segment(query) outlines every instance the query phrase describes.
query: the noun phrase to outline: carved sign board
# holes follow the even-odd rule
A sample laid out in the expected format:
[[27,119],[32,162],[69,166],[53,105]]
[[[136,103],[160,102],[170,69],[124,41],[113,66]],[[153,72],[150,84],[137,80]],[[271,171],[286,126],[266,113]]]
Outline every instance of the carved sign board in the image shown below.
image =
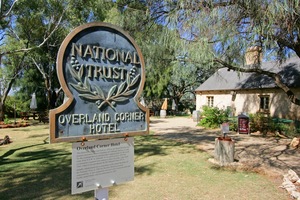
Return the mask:
[[140,135],[149,133],[149,110],[139,103],[139,97],[143,89],[145,78],[145,69],[143,57],[139,48],[135,42],[129,35],[119,28],[110,24],[99,22],[93,22],[78,27],[71,32],[64,40],[59,50],[57,60],[57,72],[60,84],[67,98],[63,105],[50,111],[50,142],[80,141],[83,138],[88,139],[100,139]]

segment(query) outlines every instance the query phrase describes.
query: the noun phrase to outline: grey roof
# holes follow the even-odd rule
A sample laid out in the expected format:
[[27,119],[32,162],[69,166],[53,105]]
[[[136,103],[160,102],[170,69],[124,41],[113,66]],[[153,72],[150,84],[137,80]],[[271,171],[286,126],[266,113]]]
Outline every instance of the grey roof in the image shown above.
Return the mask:
[[[270,88],[275,88],[277,87],[273,79],[267,76],[253,73],[246,73],[238,72],[231,70],[229,72],[228,68],[221,68],[196,89],[195,91],[203,91],[226,90],[238,90],[247,89]],[[296,87],[300,87],[300,58],[295,57],[288,59],[280,65],[277,61],[264,62],[261,67],[262,69],[278,73],[282,76],[284,83],[291,88]]]

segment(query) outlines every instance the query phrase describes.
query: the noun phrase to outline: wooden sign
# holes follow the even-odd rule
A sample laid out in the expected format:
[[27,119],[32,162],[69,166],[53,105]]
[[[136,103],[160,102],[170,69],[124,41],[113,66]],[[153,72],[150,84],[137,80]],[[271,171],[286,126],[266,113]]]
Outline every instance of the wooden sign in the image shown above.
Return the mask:
[[68,98],[64,104],[57,108],[50,111],[50,142],[79,141],[83,139],[100,139],[140,135],[149,133],[149,110],[139,103],[139,98],[143,88],[145,80],[145,69],[143,57],[139,48],[133,39],[126,33],[118,27],[105,23],[96,22],[83,25],[73,30],[64,40],[59,50],[57,60],[57,72],[60,84],[65,94]]

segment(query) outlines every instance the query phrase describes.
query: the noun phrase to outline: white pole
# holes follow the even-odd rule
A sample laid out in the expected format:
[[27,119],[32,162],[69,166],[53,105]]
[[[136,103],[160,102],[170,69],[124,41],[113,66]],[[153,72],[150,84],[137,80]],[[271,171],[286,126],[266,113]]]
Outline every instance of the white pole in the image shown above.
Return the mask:
[[96,189],[95,192],[95,200],[108,200],[108,188],[98,188],[100,189]]

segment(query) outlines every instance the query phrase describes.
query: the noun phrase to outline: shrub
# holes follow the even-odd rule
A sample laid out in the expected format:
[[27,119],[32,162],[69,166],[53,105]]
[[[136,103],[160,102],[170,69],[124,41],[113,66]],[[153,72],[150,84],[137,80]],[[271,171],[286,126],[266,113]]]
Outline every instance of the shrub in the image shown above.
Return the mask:
[[299,131],[295,125],[296,124],[289,122],[291,123],[287,122],[276,122],[278,123],[273,122],[274,126],[274,131],[278,131],[280,133],[285,135],[289,137],[295,137],[299,136]]
[[274,132],[272,133],[278,132],[285,135],[290,137],[295,136],[299,134],[295,125],[296,124],[293,124],[291,120],[286,120],[274,118],[272,118],[268,116],[264,116],[263,114],[257,113],[255,114],[251,114],[249,115],[250,119],[251,127],[250,125],[251,132],[259,131],[265,134],[268,132]]
[[200,121],[199,125],[208,128],[216,128],[220,127],[220,123],[221,124],[224,122],[228,121],[229,110],[228,109],[224,110],[214,107],[203,106],[202,109],[203,110],[201,114],[201,116],[204,118]]
[[260,113],[257,113],[253,114],[249,114],[249,118],[251,126],[250,127],[250,132],[255,132],[257,131],[266,132],[270,130],[270,128],[274,125],[270,124],[272,121],[273,120],[269,117],[267,117]]
[[230,118],[229,119],[229,129],[230,131],[234,131],[237,132],[238,130],[238,124],[237,117],[232,117]]
[[10,121],[7,114],[5,114],[4,120],[4,124],[9,124],[10,122]]

